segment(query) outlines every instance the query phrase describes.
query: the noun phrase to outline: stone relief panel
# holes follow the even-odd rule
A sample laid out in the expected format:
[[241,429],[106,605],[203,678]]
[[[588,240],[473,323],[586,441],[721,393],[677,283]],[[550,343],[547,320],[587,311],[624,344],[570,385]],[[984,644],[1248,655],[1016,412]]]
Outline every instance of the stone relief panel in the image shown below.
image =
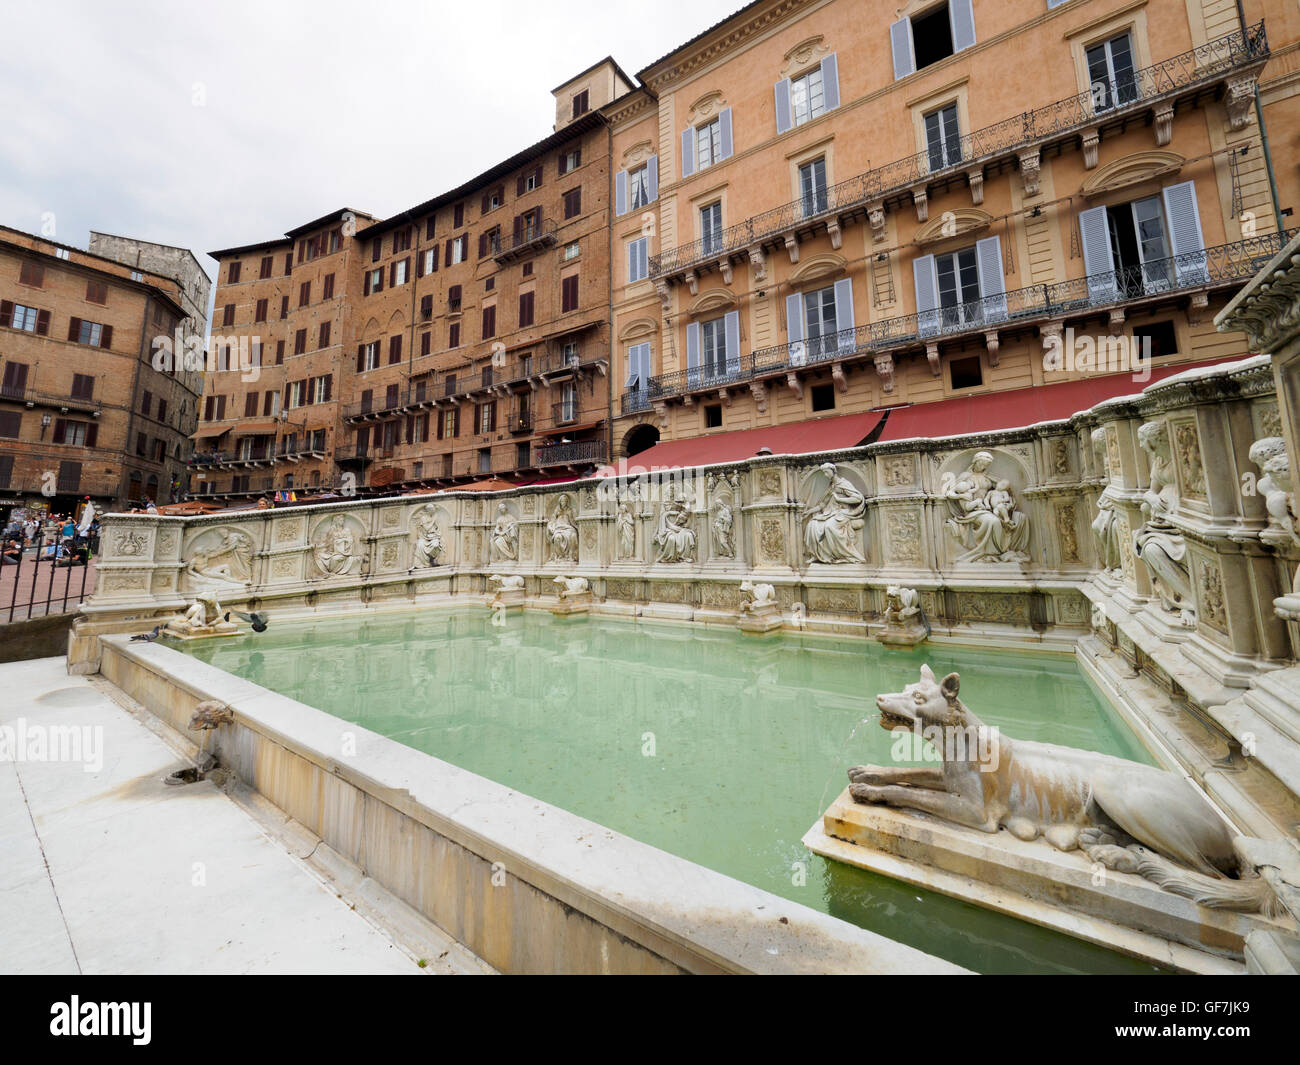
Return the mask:
[[711,608],[725,610],[738,610],[740,598],[737,586],[715,582],[707,582],[700,585],[701,601],[702,605]]
[[1178,472],[1182,486],[1182,492],[1188,497],[1202,500],[1206,499],[1206,480],[1199,439],[1199,435],[1195,422],[1190,420],[1179,420],[1170,423],[1173,433],[1173,450],[1177,460]]
[[886,542],[887,546],[885,560],[886,564],[896,564],[912,566],[919,566],[923,564],[922,550],[923,546],[921,515],[914,509],[901,510],[892,508],[887,511],[885,519]]
[[194,536],[187,546],[180,582],[180,590],[184,592],[213,591],[243,589],[253,580],[254,543],[251,535],[243,530],[226,526],[214,526],[205,529]]
[[1055,509],[1057,538],[1060,548],[1060,560],[1065,563],[1078,563],[1082,561],[1079,550],[1076,506],[1072,503],[1059,504]]
[[552,516],[544,526],[547,562],[574,562],[578,561],[579,535],[574,516],[572,501],[568,492],[562,492],[557,497]]
[[408,519],[408,554],[411,569],[433,567],[446,564],[449,560],[446,536],[446,531],[449,527],[450,517],[444,509],[432,503],[428,503],[411,510]]
[[859,593],[852,589],[836,589],[812,587],[807,590],[807,603],[810,610],[821,613],[852,614],[862,613],[862,606]]
[[788,563],[784,521],[777,517],[762,517],[759,522],[758,544],[760,557],[764,563],[775,565],[784,565]]
[[780,469],[775,467],[764,467],[759,470],[757,475],[758,491],[761,496],[769,498],[782,496],[782,478]]
[[1029,621],[1029,602],[1027,597],[1019,594],[995,592],[957,592],[957,608],[960,619],[964,621],[984,622],[1027,625]]
[[179,531],[169,528],[165,528],[158,531],[156,554],[160,557],[169,557],[175,552],[180,541]]
[[1179,491],[1174,469],[1168,426],[1162,419],[1143,423],[1138,432],[1139,445],[1149,458],[1149,488],[1144,492],[1141,507],[1144,523],[1134,535],[1133,550],[1148,572],[1163,608],[1166,612],[1177,614],[1182,625],[1189,628],[1195,624],[1195,613],[1185,540],[1172,520],[1179,507]]
[[151,537],[149,530],[128,528],[113,535],[111,540],[112,548],[112,557],[129,559],[146,557],[149,553],[149,548]]
[[1029,560],[1030,525],[1028,516],[1017,507],[1017,493],[1023,490],[1023,473],[1014,460],[989,450],[960,454],[942,474],[941,489],[946,507],[945,530],[958,550],[954,561],[961,563],[1022,563]]
[[325,578],[347,575],[361,575],[365,570],[364,527],[356,517],[351,515],[337,514],[321,519],[313,528],[308,554],[309,562],[308,577]]
[[1068,477],[1072,473],[1071,450],[1069,438],[1063,437],[1055,437],[1048,440],[1047,452],[1049,469],[1053,477],[1059,479]]
[[719,475],[709,474],[707,480],[707,490],[709,501],[710,554],[712,558],[734,560],[737,556],[737,520],[741,499],[739,476],[733,470]]
[[302,519],[295,519],[276,521],[273,536],[273,543],[277,545],[293,544],[299,542],[303,535],[303,524]]
[[897,492],[913,488],[916,484],[915,459],[912,454],[883,456],[879,461],[880,478],[883,488],[892,492]]
[[1198,582],[1198,616],[1201,621],[1222,633],[1228,634],[1228,622],[1221,571],[1218,560],[1201,558],[1197,560]]
[[520,555],[520,528],[511,503],[504,501],[497,504],[494,516],[494,523],[488,539],[488,564],[511,563],[519,561]]
[[637,559],[637,533],[638,523],[631,504],[625,499],[618,503],[614,521],[615,557],[616,561],[628,561]]
[[866,508],[866,495],[859,473],[826,462],[809,474],[804,483],[803,545],[807,562],[830,564],[863,563],[865,559],[863,546]]
[[622,600],[634,600],[639,599],[638,582],[633,580],[607,580],[606,585],[606,595],[610,598]]
[[657,563],[688,563],[694,561],[696,553],[696,533],[691,527],[691,513],[689,505],[677,495],[671,483],[665,490],[664,498],[661,504],[658,522],[652,542]]

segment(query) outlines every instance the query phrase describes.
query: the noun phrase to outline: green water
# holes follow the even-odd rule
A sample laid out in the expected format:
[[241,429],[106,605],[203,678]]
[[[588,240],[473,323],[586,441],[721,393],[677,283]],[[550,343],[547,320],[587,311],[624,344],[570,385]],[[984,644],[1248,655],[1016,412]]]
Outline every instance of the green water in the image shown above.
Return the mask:
[[598,618],[558,620],[543,612],[516,613],[497,628],[483,609],[273,625],[264,634],[184,645],[184,651],[242,677],[655,846],[980,972],[1152,972],[1152,967],[1035,926],[813,855],[799,840],[846,783],[845,769],[859,763],[891,764],[893,736],[878,727],[873,696],[915,682],[920,663],[927,660],[938,675],[960,672],[962,699],[984,720],[1011,735],[1150,760],[1126,726],[1095,695],[1072,660],[1045,655],[930,647],[916,653],[887,650],[866,641],[795,635],[755,638],[727,629]]

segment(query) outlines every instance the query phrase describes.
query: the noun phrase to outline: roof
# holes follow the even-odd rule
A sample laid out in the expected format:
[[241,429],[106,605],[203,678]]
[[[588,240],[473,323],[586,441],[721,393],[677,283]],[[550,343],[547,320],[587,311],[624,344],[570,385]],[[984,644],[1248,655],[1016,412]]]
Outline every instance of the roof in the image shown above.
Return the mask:
[[753,0],[753,1],[705,29],[693,37],[679,45],[658,59],[643,67],[638,73],[638,80],[643,81],[645,74],[692,46],[738,17],[771,0]]
[[488,478],[445,489],[440,489],[437,494],[444,492],[477,491],[491,492],[515,489],[519,486],[515,483],[495,478]]
[[459,200],[503,176],[516,170],[531,160],[571,140],[576,136],[607,125],[607,121],[598,109],[586,113],[550,135],[457,187],[357,232],[356,239],[363,240],[411,222],[439,207]]
[[330,212],[316,219],[287,231],[284,236],[260,242],[208,252],[209,256],[218,259],[224,256],[240,255],[290,244],[301,234],[338,220],[343,220],[348,214],[355,218],[373,220],[374,216],[368,212],[360,211],[347,207],[343,207]]
[[820,418],[755,429],[719,433],[686,439],[663,442],[598,472],[598,477],[737,461],[754,457],[762,447],[774,454],[804,454],[812,452],[839,450],[856,446],[866,441],[883,416],[879,411]]
[[[1147,385],[1190,369],[1185,363],[1152,369],[1149,381],[1135,381],[1130,373],[1118,373],[1053,384],[980,394],[889,409],[877,442],[918,438],[932,439],[1023,427],[1043,422],[1064,420],[1105,400],[1140,393]],[[1198,367],[1239,360],[1238,355],[1224,359],[1194,363]]]
[[577,74],[567,79],[550,91],[554,93],[591,73],[601,66],[607,63],[613,66],[615,73],[632,89],[637,88],[637,81],[628,75],[611,55],[608,55]]

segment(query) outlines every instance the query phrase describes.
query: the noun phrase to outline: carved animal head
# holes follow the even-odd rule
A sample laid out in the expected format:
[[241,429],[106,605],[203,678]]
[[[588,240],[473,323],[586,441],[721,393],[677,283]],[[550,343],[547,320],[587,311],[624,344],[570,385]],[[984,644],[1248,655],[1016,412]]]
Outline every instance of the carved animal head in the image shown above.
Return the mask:
[[919,682],[905,687],[902,692],[877,695],[876,701],[880,714],[881,727],[888,731],[912,731],[934,726],[965,726],[968,722],[967,711],[958,698],[960,678],[954,671],[938,682],[928,665],[921,665]]
[[234,719],[233,710],[227,705],[215,700],[206,700],[197,704],[190,720],[188,728],[193,731],[216,729],[220,724],[231,723]]

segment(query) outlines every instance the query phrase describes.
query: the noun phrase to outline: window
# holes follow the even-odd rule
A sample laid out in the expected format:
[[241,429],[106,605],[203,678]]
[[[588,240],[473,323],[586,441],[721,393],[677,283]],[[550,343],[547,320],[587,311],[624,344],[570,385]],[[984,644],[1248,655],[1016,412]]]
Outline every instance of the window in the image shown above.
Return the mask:
[[524,328],[534,324],[534,307],[535,297],[532,291],[519,294],[519,327]]
[[820,65],[802,76],[791,80],[790,89],[791,114],[794,126],[798,126],[824,113],[826,106],[823,84],[823,72]]
[[971,46],[976,43],[972,0],[948,0],[919,14],[896,21],[889,28],[895,80],[900,79]]
[[280,319],[283,320],[287,319],[289,308],[289,296],[287,295],[282,296],[280,312]]
[[494,336],[496,331],[495,324],[495,305],[482,308],[482,339],[488,339]]
[[516,456],[515,460],[516,468],[525,468],[530,465],[531,457],[531,452],[530,445],[527,441],[516,443]]
[[969,248],[935,257],[940,315],[943,327],[956,327],[981,320],[981,314],[979,272],[975,248]]
[[[93,398],[94,380],[93,375],[83,374],[73,374],[73,379],[71,391],[71,397],[76,399],[87,400]],[[148,415],[148,403],[145,403],[144,413]],[[145,392],[146,397],[149,397],[149,393]]]
[[62,493],[76,493],[80,491],[81,463],[76,461],[60,461],[57,482],[57,490]]
[[720,250],[722,241],[722,211],[720,203],[714,203],[700,209],[700,226],[702,249],[706,255]]
[[468,244],[468,235],[463,235],[448,242],[448,265],[453,265],[465,262]]
[[479,406],[479,433],[484,434],[489,433],[495,430],[496,422],[496,402],[490,402]]
[[813,359],[834,353],[837,349],[837,336],[839,328],[837,320],[837,308],[834,285],[803,294],[805,330],[808,353]]
[[282,364],[284,360],[285,342],[284,340],[278,340],[276,347],[276,357],[275,361],[276,365]]
[[558,174],[562,176],[578,168],[581,163],[581,153],[580,149],[575,149],[561,153],[559,157],[559,167]]
[[330,347],[331,333],[331,322],[328,321],[321,323],[319,330],[319,339],[318,348],[324,349]]
[[825,212],[828,208],[828,194],[825,157],[801,165],[799,169],[800,191],[803,213],[805,217],[811,217]]
[[107,287],[106,283],[97,281],[87,281],[86,301],[98,304],[106,304],[107,294]]
[[88,321],[73,317],[70,321],[70,326],[68,339],[84,345],[106,348],[111,347],[112,327]]
[[1149,350],[1144,352],[1144,355],[1155,358],[1177,354],[1178,348],[1176,332],[1172,321],[1162,321],[1139,327],[1135,326],[1133,331],[1134,339],[1140,344],[1149,344]]
[[331,395],[332,375],[323,375],[311,379],[309,393],[309,403],[323,403],[329,401]]
[[1128,203],[1087,209],[1078,215],[1089,291],[1094,303],[1112,300],[1121,294],[1127,298],[1164,291],[1177,285],[1204,284],[1208,272],[1194,184],[1190,181],[1165,187],[1160,194]]
[[267,321],[268,309],[268,301],[265,297],[256,301],[255,310],[255,316],[254,321],[260,323]]
[[982,386],[982,372],[980,356],[976,355],[952,360],[949,364],[949,370],[951,387],[955,390]]
[[812,412],[835,410],[835,389],[833,384],[821,384],[812,386],[810,391]]
[[498,255],[501,250],[501,232],[500,227],[494,227],[479,236],[479,257],[483,258],[489,255]]
[[569,261],[577,258],[580,254],[580,243],[575,241],[566,246],[563,252],[563,261]]
[[485,292],[490,292],[494,290],[496,278],[494,277],[490,277],[485,280],[484,286]]
[[20,412],[10,411],[0,411],[0,438],[19,438],[22,416]]
[[392,246],[393,254],[397,254],[409,249],[412,235],[412,230],[410,226],[394,231],[392,241]]
[[[92,447],[96,445],[97,427],[96,423],[90,423],[60,419],[55,420],[52,439],[55,444]],[[139,434],[139,439],[147,439],[144,434]]]
[[167,404],[166,399],[159,398],[157,404],[156,419],[161,422],[166,422]]
[[301,380],[290,382],[286,387],[287,400],[286,405],[286,409],[293,409],[302,406],[304,403],[305,382]]
[[625,382],[625,386],[628,391],[641,392],[645,390],[650,374],[651,346],[648,342],[629,346],[627,353],[627,376]]
[[579,278],[576,273],[562,279],[562,289],[561,310],[563,314],[577,309],[579,301]]
[[16,329],[35,333],[39,335],[48,335],[49,312],[32,307],[0,301],[0,324]]
[[589,110],[589,94],[588,90],[584,90],[572,96],[572,118],[576,119]]
[[439,256],[436,248],[428,249],[424,252],[424,264],[423,271],[426,275],[436,271],[438,267]]
[[563,201],[564,203],[564,218],[567,220],[575,217],[581,214],[581,188],[575,188],[564,193]]
[[402,337],[400,334],[389,337],[389,357],[388,361],[390,365],[400,363],[402,356]]
[[311,281],[306,281],[301,283],[300,287],[299,304],[299,308],[307,306],[310,302],[310,297]]
[[464,203],[459,203],[454,206],[453,213],[453,228],[460,228],[464,223]]
[[696,169],[701,170],[723,160],[722,149],[722,126],[719,118],[696,128]]
[[19,280],[20,284],[38,288],[43,286],[43,266],[35,263],[23,262],[20,266],[20,275]]
[[391,283],[393,287],[399,286],[404,284],[408,281],[409,259],[403,259],[392,264],[390,272],[391,274]]
[[713,428],[719,428],[722,424],[722,408],[721,404],[709,404],[704,406],[704,426],[706,429]]
[[957,106],[955,102],[924,116],[927,149],[929,160],[929,170],[936,171],[961,162],[962,157],[958,123]]
[[701,323],[701,361],[706,376],[721,376],[725,374],[726,366],[725,318],[718,318]]
[[287,276],[291,273],[293,265],[293,256],[292,252],[286,253],[284,274]]
[[570,382],[563,384],[559,407],[560,421],[569,422],[576,420],[578,412],[578,396],[576,384]]
[[[148,452],[148,437],[144,432],[138,432],[136,439],[136,445],[135,449],[137,456],[142,457],[146,456]],[[71,438],[71,433],[65,436],[65,442],[77,444],[82,442]],[[71,423],[69,428],[76,427],[80,427],[78,423]]]
[[230,326],[234,324],[235,305],[233,303],[224,305],[223,310],[223,326]]
[[534,264],[530,261],[522,264],[522,277],[529,277],[533,275],[533,270]]
[[240,282],[241,278],[242,266],[241,262],[231,262],[228,268],[228,283],[234,284]]
[[65,260],[70,260],[70,250],[62,247],[55,249],[55,256],[60,259]]
[[262,258],[260,263],[259,278],[264,279],[270,278],[273,267],[273,259],[270,255]]
[[456,348],[460,346],[460,322],[454,322],[449,325],[448,334],[448,348]]
[[326,275],[323,281],[323,286],[322,299],[327,300],[332,299],[334,294],[335,276],[334,272]]
[[649,165],[644,165],[629,172],[628,177],[631,209],[641,208],[649,204],[650,200],[649,175]]
[[1135,101],[1138,96],[1132,47],[1129,35],[1125,33],[1087,48],[1086,54],[1094,112],[1101,112]]
[[376,293],[382,291],[383,287],[384,271],[382,267],[370,270],[366,276],[365,287],[365,294]]
[[306,328],[299,328],[295,334],[294,355],[296,356],[304,354],[306,350]]
[[628,282],[632,283],[644,280],[648,277],[648,238],[642,237],[628,243],[627,247],[628,255]]
[[258,403],[258,394],[255,392],[247,392],[245,398],[244,418],[250,418],[256,416]]
[[29,365],[11,360],[6,360],[4,367],[3,379],[0,385],[0,395],[11,398],[24,398],[26,391],[26,383]]
[[540,171],[527,175],[521,179],[522,183],[522,190],[524,193],[532,191],[540,186]]

